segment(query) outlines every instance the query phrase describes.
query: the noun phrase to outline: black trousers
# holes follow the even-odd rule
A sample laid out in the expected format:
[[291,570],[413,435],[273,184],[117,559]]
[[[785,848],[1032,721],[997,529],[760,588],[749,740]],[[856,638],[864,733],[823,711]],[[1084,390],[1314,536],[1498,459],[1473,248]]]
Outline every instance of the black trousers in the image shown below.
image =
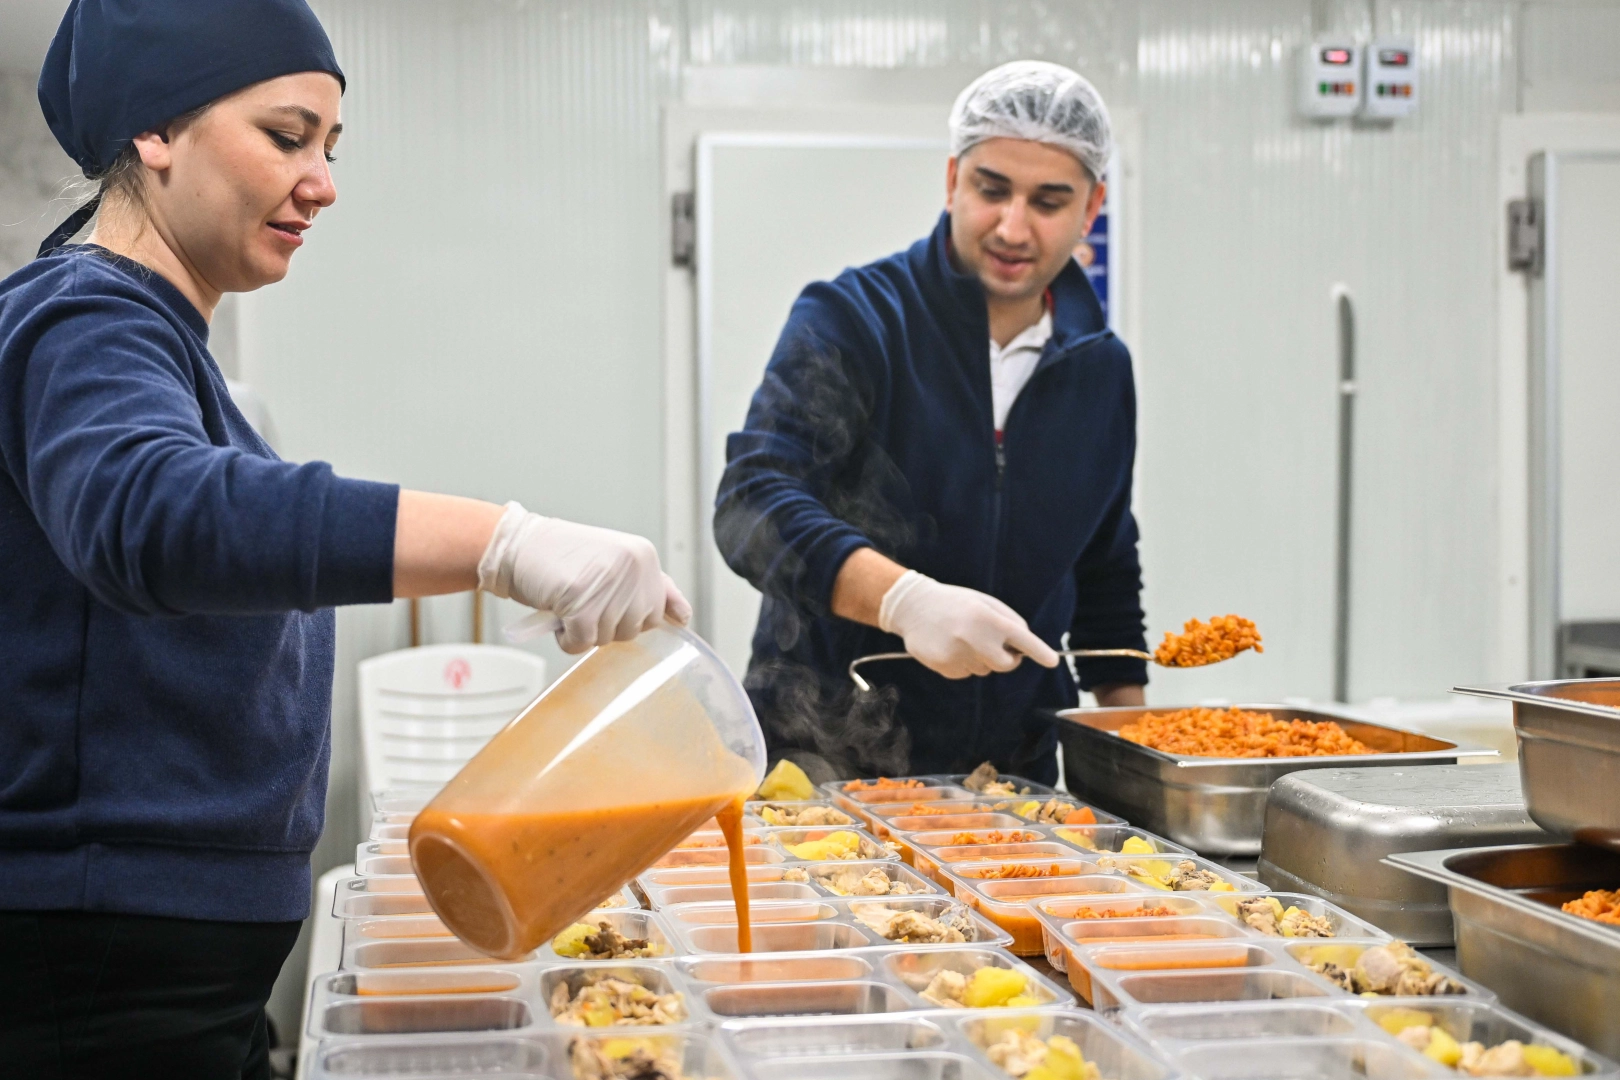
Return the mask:
[[300,923],[237,923],[81,912],[0,912],[0,1079],[37,1080],[168,1077],[196,1080],[269,1080],[265,1000],[298,934]]

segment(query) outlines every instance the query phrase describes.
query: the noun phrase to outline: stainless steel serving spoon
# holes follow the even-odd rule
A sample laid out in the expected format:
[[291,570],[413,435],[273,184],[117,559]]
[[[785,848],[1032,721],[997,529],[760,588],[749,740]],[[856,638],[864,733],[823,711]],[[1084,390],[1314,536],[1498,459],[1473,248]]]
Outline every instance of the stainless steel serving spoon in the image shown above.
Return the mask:
[[[1057,651],[1058,657],[1094,658],[1117,657],[1137,659],[1157,663],[1152,653],[1134,649],[1071,649]],[[870,692],[872,687],[858,672],[858,667],[872,662],[917,659],[909,652],[888,652],[858,657],[849,664],[847,673],[861,692]]]

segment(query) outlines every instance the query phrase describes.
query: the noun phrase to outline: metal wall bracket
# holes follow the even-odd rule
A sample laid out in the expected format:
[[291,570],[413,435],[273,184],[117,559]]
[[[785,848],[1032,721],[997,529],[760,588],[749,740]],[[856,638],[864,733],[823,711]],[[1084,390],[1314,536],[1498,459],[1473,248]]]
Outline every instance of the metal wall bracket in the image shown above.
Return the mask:
[[1508,252],[1508,268],[1512,271],[1527,273],[1532,276],[1540,276],[1543,265],[1543,216],[1540,201],[1532,198],[1509,201],[1507,208]]
[[675,266],[691,269],[695,266],[696,240],[695,207],[695,197],[693,192],[675,192],[671,198],[671,249],[672,261]]

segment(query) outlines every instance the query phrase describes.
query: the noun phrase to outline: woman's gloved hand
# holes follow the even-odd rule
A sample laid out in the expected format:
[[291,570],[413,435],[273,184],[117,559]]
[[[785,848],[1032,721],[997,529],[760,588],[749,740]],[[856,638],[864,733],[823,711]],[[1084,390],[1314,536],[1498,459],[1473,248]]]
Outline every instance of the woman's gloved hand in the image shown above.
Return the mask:
[[879,612],[880,629],[903,637],[907,651],[929,668],[949,679],[1013,670],[1025,656],[1048,668],[1056,666],[1059,659],[1056,652],[1030,630],[1023,618],[999,599],[971,589],[943,584],[915,571],[906,571],[883,596]]
[[537,610],[552,612],[563,624],[556,637],[564,652],[579,653],[606,642],[629,640],[664,620],[684,626],[693,612],[688,602],[661,568],[655,546],[643,537],[530,513],[516,502],[509,502],[478,565],[479,587],[497,596],[515,599]]

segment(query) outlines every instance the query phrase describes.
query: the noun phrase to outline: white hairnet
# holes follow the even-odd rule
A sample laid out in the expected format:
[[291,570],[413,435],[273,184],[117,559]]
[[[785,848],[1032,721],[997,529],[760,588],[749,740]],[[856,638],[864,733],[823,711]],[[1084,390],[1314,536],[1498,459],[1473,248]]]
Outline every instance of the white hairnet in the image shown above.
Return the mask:
[[958,156],[983,140],[1004,137],[1043,142],[1066,150],[1076,157],[1095,179],[1102,178],[1113,147],[1108,109],[1094,86],[1079,74],[1063,66],[1043,61],[1016,61],[999,66],[976,79],[957,98],[949,118],[952,154]]

